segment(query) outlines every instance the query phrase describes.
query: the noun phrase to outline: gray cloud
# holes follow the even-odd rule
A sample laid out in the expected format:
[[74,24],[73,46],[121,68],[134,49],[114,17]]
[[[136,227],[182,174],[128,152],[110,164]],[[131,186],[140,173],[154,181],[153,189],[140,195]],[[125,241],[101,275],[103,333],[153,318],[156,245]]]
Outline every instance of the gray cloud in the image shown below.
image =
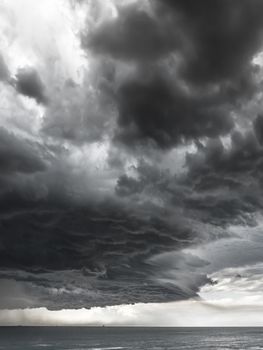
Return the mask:
[[[254,117],[260,109],[261,98],[259,90],[262,71],[251,61],[261,48],[263,8],[260,0],[235,1],[197,0],[151,1],[147,8],[138,2],[132,5],[116,7],[119,16],[102,20],[79,36],[72,30],[69,38],[80,53],[75,60],[82,63],[66,67],[59,76],[59,64],[73,55],[71,50],[58,54],[64,48],[54,49],[50,57],[44,57],[37,71],[31,68],[18,69],[16,76],[11,82],[16,90],[3,83],[4,94],[0,138],[0,248],[1,308],[37,307],[41,306],[53,309],[86,307],[139,302],[162,302],[196,297],[202,285],[211,283],[207,274],[218,268],[210,256],[199,257],[189,252],[203,244],[215,248],[223,240],[231,243],[234,235],[230,228],[233,224],[250,229],[257,224],[257,215],[262,209],[262,139],[263,131],[262,116]],[[10,64],[0,58],[0,80],[8,82]],[[234,257],[238,263],[250,261],[252,253],[249,248],[247,257]],[[231,263],[231,248],[221,258],[226,265]],[[17,93],[33,98],[38,104],[19,99]],[[243,114],[249,100],[255,112]],[[87,9],[88,3],[78,2],[80,7]],[[97,4],[89,14],[94,17]],[[257,253],[255,262],[261,259]]]
[[[157,147],[163,149],[171,148],[178,144],[206,137],[215,137],[228,133],[234,126],[231,114],[238,104],[243,103],[255,93],[257,89],[255,78],[257,74],[257,66],[250,61],[260,48],[262,41],[262,4],[258,1],[228,2],[218,3],[216,0],[212,2],[203,1],[197,7],[192,0],[185,3],[180,1],[157,3],[150,10],[136,5],[120,8],[117,17],[95,28],[91,34],[83,39],[83,46],[97,53],[110,56],[124,62],[131,61],[137,71],[135,75],[129,75],[119,83],[115,82],[117,94],[115,100],[119,114],[115,135],[115,139],[132,150],[143,147]],[[121,65],[116,60],[116,66]]]
[[[137,208],[133,213],[130,209],[125,210],[119,206],[108,203],[93,209],[86,206],[72,209],[59,207],[51,209],[51,203],[47,205],[44,201],[42,208],[27,208],[14,211],[14,205],[1,216],[1,252],[0,265],[6,269],[1,272],[1,278],[16,281],[27,294],[28,298],[35,306],[40,305],[55,309],[67,307],[76,307],[142,302],[153,302],[184,299],[196,295],[201,282],[198,280],[186,289],[179,279],[174,283],[168,283],[158,280],[158,269],[146,260],[156,254],[170,250],[177,250],[196,241],[202,241],[205,236],[198,236],[198,232],[194,232],[192,227],[186,223],[180,222],[165,212],[161,215],[156,210],[146,211]],[[78,298],[72,298],[77,292]]]
[[136,5],[128,6],[120,9],[119,14],[117,18],[102,24],[99,28],[94,31],[91,36],[83,36],[82,42],[85,47],[90,47],[98,53],[103,54],[108,54],[116,58],[127,60],[140,60],[145,61],[158,59],[176,49],[179,45],[179,37],[177,33],[173,31],[173,27],[168,23],[160,23],[158,19],[148,13],[143,9],[139,9],[137,3]]
[[202,97],[192,96],[182,91],[164,76],[157,76],[159,75],[144,79],[143,75],[137,78],[127,81],[120,87],[118,95],[119,111],[118,129],[116,138],[132,148],[139,144],[158,146],[165,149],[186,141],[203,137],[213,137],[225,134],[230,131],[233,126],[233,122],[227,109],[219,104],[212,103],[203,96]]
[[13,173],[33,173],[45,170],[46,165],[44,160],[40,151],[40,147],[32,142],[24,140],[23,138],[16,137],[12,132],[8,132],[5,128],[0,128],[0,159],[1,175]]
[[9,70],[4,60],[2,55],[0,53],[0,81],[8,81],[8,80],[10,76]]
[[47,104],[48,100],[48,99],[45,92],[45,88],[41,79],[37,71],[31,68],[20,68],[16,75],[16,79],[14,82],[15,87],[18,92],[22,94],[31,98],[35,99],[38,103]]
[[57,88],[55,93],[50,100],[49,105],[45,113],[45,117],[43,121],[42,130],[45,134],[51,136],[55,139],[66,140],[79,145],[87,143],[101,142],[110,135],[113,127],[116,114],[112,99],[108,95],[111,89],[111,81],[114,75],[114,66],[106,60],[94,65],[92,72],[85,72],[82,84],[77,84],[72,80],[67,80]]
[[183,73],[188,79],[198,83],[216,82],[230,79],[230,80],[238,78],[242,73],[251,74],[251,60],[254,54],[261,48],[262,42],[262,3],[260,0],[244,1],[235,0],[230,2],[217,0],[212,1],[204,0],[197,4],[191,0],[186,1],[182,0],[171,1],[167,0],[160,2],[160,6],[164,12],[173,10],[176,15],[182,16],[183,25],[192,46],[192,49],[185,58],[183,66]]

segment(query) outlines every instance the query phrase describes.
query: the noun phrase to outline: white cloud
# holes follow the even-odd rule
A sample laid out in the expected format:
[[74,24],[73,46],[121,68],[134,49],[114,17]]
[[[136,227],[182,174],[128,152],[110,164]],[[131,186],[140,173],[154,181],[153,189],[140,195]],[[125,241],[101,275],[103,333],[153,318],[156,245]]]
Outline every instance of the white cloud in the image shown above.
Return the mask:
[[263,326],[263,302],[258,303],[254,300],[240,300],[238,304],[232,300],[217,302],[206,302],[192,300],[163,304],[144,304],[113,306],[102,308],[96,307],[89,309],[51,311],[44,308],[17,310],[0,310],[0,325],[68,325],[89,326],[93,325],[124,326],[162,326],[191,327],[202,326],[206,327],[219,326]]

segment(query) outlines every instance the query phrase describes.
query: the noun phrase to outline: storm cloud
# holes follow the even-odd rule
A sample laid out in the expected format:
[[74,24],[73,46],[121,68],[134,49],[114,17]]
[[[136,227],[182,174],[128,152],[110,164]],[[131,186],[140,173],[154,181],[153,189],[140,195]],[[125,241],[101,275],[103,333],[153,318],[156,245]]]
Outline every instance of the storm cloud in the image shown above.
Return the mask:
[[0,130],[0,159],[1,175],[9,173],[32,173],[45,170],[45,164],[44,159],[41,159],[41,155],[37,148],[38,148],[38,145],[25,140],[19,138],[2,127]]
[[136,61],[136,60],[145,61],[155,60],[169,53],[174,49],[179,46],[179,36],[168,23],[160,23],[154,16],[149,14],[145,10],[139,9],[137,4],[119,10],[120,12],[118,18],[104,23],[95,31],[90,39],[83,37],[83,45],[86,46],[91,45],[96,52],[102,54],[107,54],[112,57],[125,60]]
[[[0,6],[1,33],[0,48],[1,117],[0,135],[0,309],[11,309],[44,307],[53,310],[135,303],[154,303],[199,298],[203,290],[213,293],[233,264],[236,271],[246,265],[252,282],[256,273],[252,265],[262,263],[260,254],[252,254],[256,238],[254,232],[261,224],[263,151],[262,85],[263,5],[261,0],[243,0],[107,1],[48,1],[37,3],[11,1]],[[243,257],[236,254],[240,246],[245,252]]]
[[198,6],[192,1],[183,2],[179,1],[155,2],[151,9],[143,3],[121,8],[115,18],[97,26],[83,40],[83,47],[92,49],[96,53],[107,55],[123,62],[130,62],[135,68],[136,74],[129,74],[120,82],[116,82],[117,100],[119,115],[115,138],[131,148],[146,144],[163,148],[170,148],[177,144],[204,137],[214,137],[226,134],[234,127],[230,114],[236,107],[236,103],[244,103],[245,99],[252,96],[257,89],[255,79],[259,67],[251,61],[262,45],[262,5],[260,1],[208,2],[203,0]]
[[182,142],[205,137],[213,137],[226,134],[234,125],[228,110],[222,106],[212,103],[204,97],[189,96],[189,94],[184,92],[173,86],[172,82],[162,77],[155,76],[147,79],[136,78],[126,82],[119,88],[119,117],[118,121],[119,127],[116,138],[131,147],[136,147],[136,144],[145,143],[151,144],[160,148],[168,148]]
[[235,0],[230,2],[217,0],[214,1],[202,0],[198,4],[191,0],[183,1],[185,0],[172,1],[160,1],[160,7],[164,6],[162,11],[173,10],[175,15],[182,16],[183,25],[189,38],[191,48],[188,57],[186,57],[182,71],[187,79],[195,83],[218,83],[224,80],[230,80],[237,79],[244,74],[250,74],[252,66],[251,63],[252,56],[261,48],[262,42],[262,3],[260,0],[244,1]]

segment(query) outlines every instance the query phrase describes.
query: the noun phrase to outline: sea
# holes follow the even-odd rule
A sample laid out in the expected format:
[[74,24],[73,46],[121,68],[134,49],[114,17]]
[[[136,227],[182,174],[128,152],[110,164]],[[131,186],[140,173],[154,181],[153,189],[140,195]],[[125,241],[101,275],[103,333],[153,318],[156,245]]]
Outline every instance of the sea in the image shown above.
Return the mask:
[[129,328],[125,327],[0,327],[0,350],[39,350],[43,349],[52,350],[107,350],[138,349],[157,350],[164,349],[168,350],[173,349],[193,349],[197,350],[214,349],[226,350],[239,349],[237,350],[247,349],[256,350],[263,349],[263,328],[155,328],[133,327]]

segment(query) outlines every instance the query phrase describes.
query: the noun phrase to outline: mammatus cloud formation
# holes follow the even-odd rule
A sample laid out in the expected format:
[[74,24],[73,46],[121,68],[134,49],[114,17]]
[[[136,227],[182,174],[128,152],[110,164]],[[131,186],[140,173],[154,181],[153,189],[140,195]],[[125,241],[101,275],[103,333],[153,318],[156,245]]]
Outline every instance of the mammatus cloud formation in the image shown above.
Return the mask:
[[[262,258],[258,246],[261,231],[263,142],[262,90],[263,5],[261,0],[206,0],[142,1],[130,0],[91,1],[49,0],[40,3],[32,0],[5,0],[0,5],[0,83],[1,87],[0,132],[0,323],[14,324],[21,323],[55,324],[74,316],[77,324],[99,324],[102,317],[109,317],[109,324],[118,324],[118,314],[122,324],[164,324],[161,310],[168,312],[169,304],[186,315],[181,325],[207,324],[206,320],[213,316],[225,324],[240,324],[238,320],[249,304],[256,324],[262,324],[255,307],[262,303],[257,297],[261,290],[261,284],[254,285],[255,279],[261,276]],[[234,296],[243,294],[240,303],[234,306]],[[179,320],[170,316],[169,325],[176,325]],[[192,306],[198,318],[189,315]]]

